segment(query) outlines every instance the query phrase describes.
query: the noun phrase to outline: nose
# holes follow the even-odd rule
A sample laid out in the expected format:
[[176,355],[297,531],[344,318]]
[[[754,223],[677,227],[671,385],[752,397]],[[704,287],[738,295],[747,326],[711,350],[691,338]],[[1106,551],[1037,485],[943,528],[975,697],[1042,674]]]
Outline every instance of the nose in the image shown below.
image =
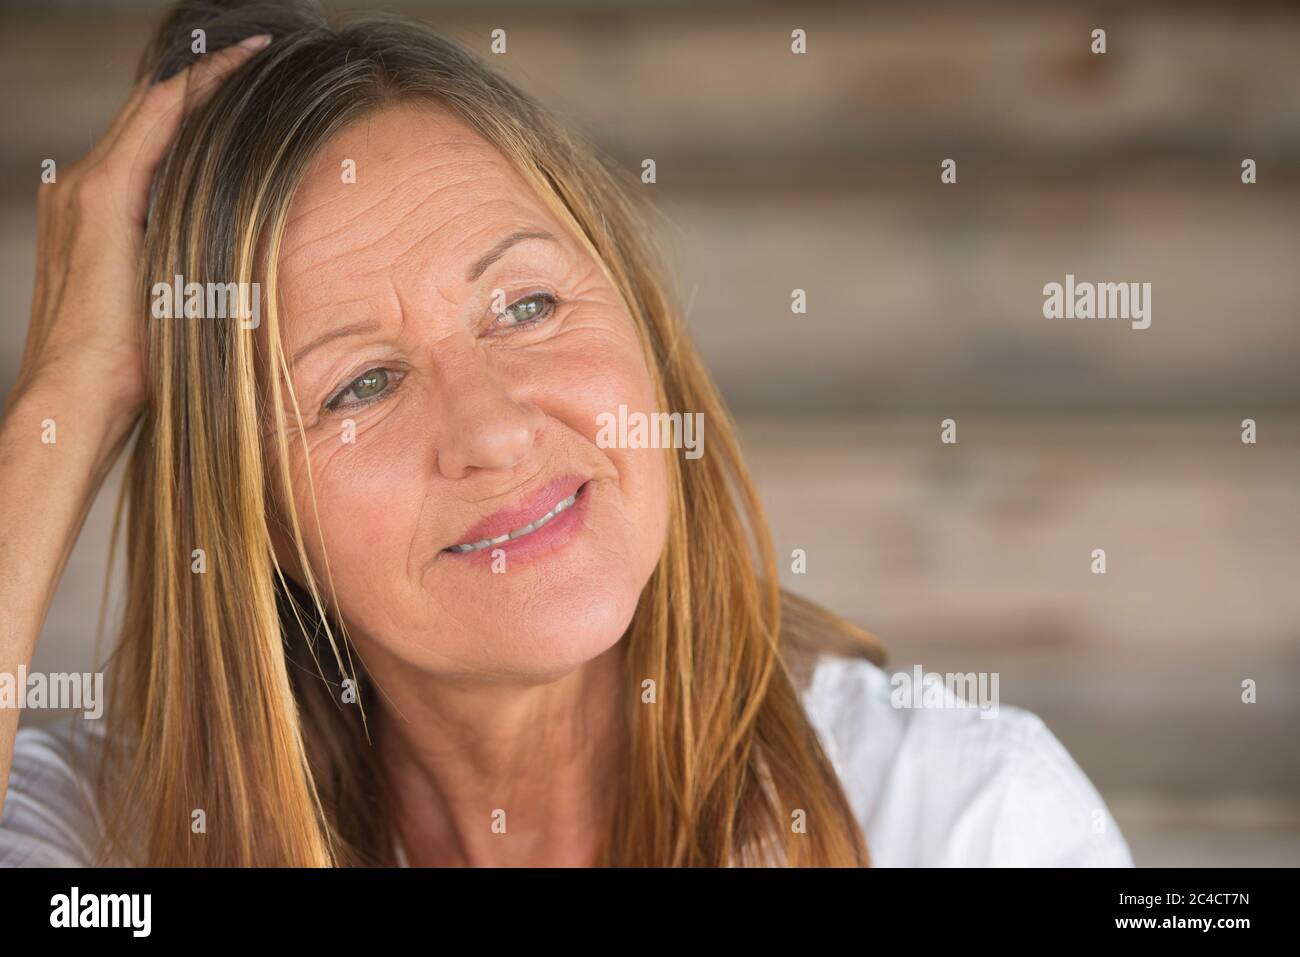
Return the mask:
[[438,417],[436,457],[438,473],[448,479],[461,479],[474,469],[509,470],[529,455],[543,424],[543,414],[537,406],[512,395],[504,376],[493,367],[488,356],[478,349],[469,349],[452,366],[440,363]]

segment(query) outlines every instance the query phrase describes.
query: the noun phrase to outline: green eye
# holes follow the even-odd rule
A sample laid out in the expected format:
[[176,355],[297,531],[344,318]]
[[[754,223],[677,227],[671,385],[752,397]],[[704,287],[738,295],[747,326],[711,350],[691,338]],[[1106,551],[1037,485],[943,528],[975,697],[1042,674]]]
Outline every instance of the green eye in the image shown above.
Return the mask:
[[513,303],[497,316],[500,324],[507,327],[525,325],[537,321],[548,313],[556,301],[552,296],[542,293],[537,293]]
[[382,392],[388,383],[388,373],[381,369],[374,369],[367,372],[352,383],[351,390],[358,399],[370,398]]
[[351,382],[327,403],[327,408],[333,410],[343,407],[362,405],[382,394],[388,389],[391,377],[386,369],[377,368],[369,370]]

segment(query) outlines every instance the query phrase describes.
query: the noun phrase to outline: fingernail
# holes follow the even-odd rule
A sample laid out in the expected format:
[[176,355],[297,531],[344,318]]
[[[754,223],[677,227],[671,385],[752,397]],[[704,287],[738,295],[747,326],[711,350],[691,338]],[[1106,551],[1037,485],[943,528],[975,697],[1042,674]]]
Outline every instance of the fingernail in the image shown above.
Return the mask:
[[238,43],[237,46],[244,49],[252,51],[260,50],[268,45],[272,40],[272,36],[268,34],[262,34],[246,38]]

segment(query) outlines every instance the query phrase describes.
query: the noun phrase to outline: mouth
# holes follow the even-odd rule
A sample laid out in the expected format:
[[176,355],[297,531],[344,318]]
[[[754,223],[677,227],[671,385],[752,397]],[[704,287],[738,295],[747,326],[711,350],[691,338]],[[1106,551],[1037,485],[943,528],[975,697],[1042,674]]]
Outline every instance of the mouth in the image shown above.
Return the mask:
[[[482,538],[447,547],[442,551],[452,554],[465,554],[503,546],[529,537],[549,526],[577,504],[585,493],[590,483],[586,481],[568,495],[555,501],[543,512],[537,514],[551,498],[543,498],[541,504],[531,510],[538,516],[518,526],[494,535],[487,535],[480,531],[484,526],[471,530],[471,534],[485,534]],[[503,519],[489,520],[491,524],[501,527]],[[508,523],[516,519],[506,515],[503,520]],[[562,481],[561,483],[552,483],[548,490],[559,484],[569,484]],[[548,496],[554,496],[557,492],[547,491]]]

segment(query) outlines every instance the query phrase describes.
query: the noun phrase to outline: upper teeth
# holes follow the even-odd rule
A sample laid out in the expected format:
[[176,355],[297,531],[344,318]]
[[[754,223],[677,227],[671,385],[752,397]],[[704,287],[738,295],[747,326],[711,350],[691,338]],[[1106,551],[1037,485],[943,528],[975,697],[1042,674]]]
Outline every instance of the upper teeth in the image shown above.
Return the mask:
[[480,541],[452,546],[446,550],[459,553],[482,549],[501,544],[524,536],[533,532],[547,523],[563,511],[575,503],[577,491],[557,504],[542,517],[527,525],[492,539],[485,539]]

